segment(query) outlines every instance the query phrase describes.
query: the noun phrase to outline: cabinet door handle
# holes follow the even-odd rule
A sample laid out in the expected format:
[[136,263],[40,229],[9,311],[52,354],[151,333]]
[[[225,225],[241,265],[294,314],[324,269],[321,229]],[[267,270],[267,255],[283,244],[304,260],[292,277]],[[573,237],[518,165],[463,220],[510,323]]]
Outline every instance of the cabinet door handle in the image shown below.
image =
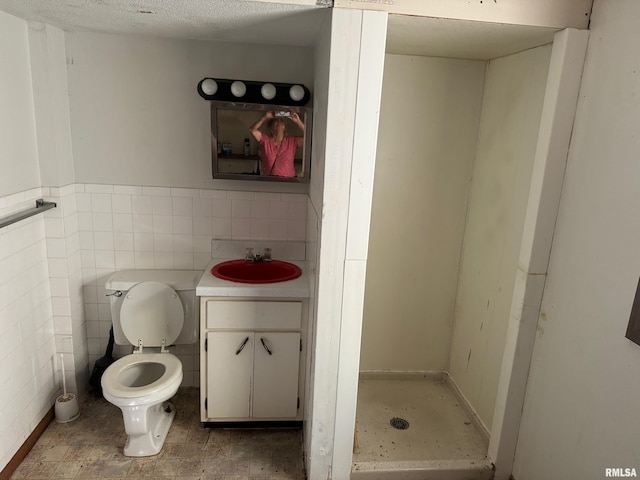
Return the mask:
[[241,344],[240,344],[235,353],[237,355],[241,353],[241,352],[245,347],[249,340],[249,339],[248,335]]
[[260,340],[264,348],[270,356],[271,355],[273,354],[272,352],[267,345],[267,344],[264,337],[261,337]]

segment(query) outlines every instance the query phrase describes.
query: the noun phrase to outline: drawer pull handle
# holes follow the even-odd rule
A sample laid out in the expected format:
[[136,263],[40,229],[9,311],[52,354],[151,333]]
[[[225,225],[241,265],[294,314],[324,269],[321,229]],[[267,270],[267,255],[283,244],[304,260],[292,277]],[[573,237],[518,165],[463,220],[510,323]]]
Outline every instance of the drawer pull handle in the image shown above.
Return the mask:
[[264,348],[270,356],[271,355],[273,354],[272,352],[267,345],[264,337],[261,337],[260,340]]
[[245,347],[249,340],[249,337],[246,337],[242,343],[239,346],[235,353],[237,355],[241,353],[241,352]]

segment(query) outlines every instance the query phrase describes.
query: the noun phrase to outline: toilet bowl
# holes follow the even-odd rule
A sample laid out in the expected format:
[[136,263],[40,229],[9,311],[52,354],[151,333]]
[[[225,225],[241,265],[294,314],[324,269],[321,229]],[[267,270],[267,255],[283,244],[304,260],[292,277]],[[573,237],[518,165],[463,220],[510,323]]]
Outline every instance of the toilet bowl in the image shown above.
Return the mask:
[[120,408],[123,415],[125,430],[128,436],[124,449],[124,455],[133,457],[150,456],[159,453],[175,416],[175,407],[168,400],[175,395],[183,379],[182,365],[179,359],[170,353],[144,354],[127,355],[113,363],[104,373],[102,379],[103,394],[106,400]]
[[[185,309],[178,294],[167,284],[151,280],[129,285],[126,293],[121,290],[114,290],[113,296],[122,297],[122,300],[112,301],[112,317],[114,324],[130,344],[134,345],[134,352],[117,360],[106,369],[101,380],[103,394],[106,400],[120,408],[122,412],[127,439],[124,449],[124,456],[139,457],[155,455],[161,450],[175,415],[175,406],[167,401],[176,394],[183,378],[182,362],[166,349],[173,344],[183,330]],[[110,280],[106,283],[108,290],[115,282]],[[135,275],[145,277],[144,273],[137,272]],[[157,278],[156,271],[149,277]]]

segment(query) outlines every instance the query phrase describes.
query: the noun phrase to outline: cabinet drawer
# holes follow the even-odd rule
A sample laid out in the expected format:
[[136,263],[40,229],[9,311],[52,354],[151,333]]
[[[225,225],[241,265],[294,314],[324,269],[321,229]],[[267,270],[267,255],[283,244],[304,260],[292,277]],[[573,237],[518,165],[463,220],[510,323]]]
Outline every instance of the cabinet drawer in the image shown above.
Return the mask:
[[301,328],[302,308],[302,302],[273,302],[251,301],[225,301],[207,300],[206,328],[247,329],[294,330]]

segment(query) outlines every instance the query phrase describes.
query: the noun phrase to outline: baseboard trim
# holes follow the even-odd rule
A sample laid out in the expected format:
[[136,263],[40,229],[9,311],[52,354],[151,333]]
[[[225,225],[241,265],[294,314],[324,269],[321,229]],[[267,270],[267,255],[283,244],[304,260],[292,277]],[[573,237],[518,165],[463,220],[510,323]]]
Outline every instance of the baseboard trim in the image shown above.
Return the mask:
[[439,371],[400,371],[378,370],[361,370],[359,373],[359,380],[420,380],[441,381],[445,381],[445,372]]
[[29,436],[0,473],[0,480],[9,480],[10,478],[19,466],[24,460],[37,441],[54,418],[54,409],[52,406]]
[[462,392],[453,378],[447,372],[443,372],[444,374],[445,381],[450,387],[453,392],[458,399],[461,405],[467,412],[470,416],[474,425],[484,438],[488,445],[490,438],[490,432],[475,410]]

